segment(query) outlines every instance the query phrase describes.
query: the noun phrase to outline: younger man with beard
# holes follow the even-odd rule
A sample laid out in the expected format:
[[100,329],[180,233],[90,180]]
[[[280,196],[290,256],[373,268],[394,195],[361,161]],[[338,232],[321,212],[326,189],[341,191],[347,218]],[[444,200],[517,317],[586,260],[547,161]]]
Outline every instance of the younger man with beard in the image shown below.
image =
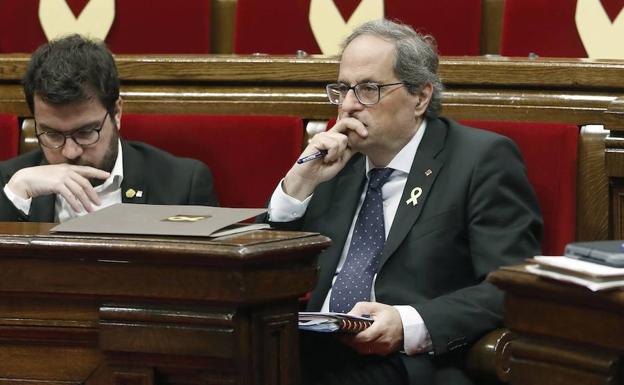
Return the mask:
[[26,99],[35,121],[35,127],[40,149],[0,163],[0,179],[2,190],[0,194],[0,221],[60,222],[117,203],[217,205],[211,174],[207,167],[200,161],[176,157],[145,144],[120,140],[119,136],[122,108],[117,71],[112,55],[102,42],[92,41],[76,34],[44,44],[34,53],[28,66],[23,82]]

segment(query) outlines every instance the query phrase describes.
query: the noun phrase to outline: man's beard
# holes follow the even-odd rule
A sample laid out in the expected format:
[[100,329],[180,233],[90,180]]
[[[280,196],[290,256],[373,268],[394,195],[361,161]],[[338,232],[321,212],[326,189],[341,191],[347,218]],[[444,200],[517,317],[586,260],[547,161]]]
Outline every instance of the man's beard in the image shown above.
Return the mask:
[[[111,137],[106,151],[100,164],[95,164],[85,161],[81,158],[73,159],[67,161],[68,164],[87,166],[93,167],[110,173],[113,169],[118,155],[118,148],[119,136],[117,128],[113,126]],[[105,182],[105,180],[96,178],[90,178],[89,181],[93,187],[99,186]]]

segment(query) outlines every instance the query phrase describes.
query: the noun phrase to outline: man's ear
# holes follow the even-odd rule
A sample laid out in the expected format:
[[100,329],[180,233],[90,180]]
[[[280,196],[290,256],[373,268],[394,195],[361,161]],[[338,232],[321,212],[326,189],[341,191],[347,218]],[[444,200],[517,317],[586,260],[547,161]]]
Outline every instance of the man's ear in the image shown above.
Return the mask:
[[432,84],[428,83],[422,86],[418,93],[418,101],[415,107],[415,118],[419,118],[423,116],[428,107],[432,97],[433,89]]
[[117,129],[120,130],[121,128],[121,120],[123,104],[123,101],[121,97],[119,97],[116,102],[115,105],[114,113],[114,117]]

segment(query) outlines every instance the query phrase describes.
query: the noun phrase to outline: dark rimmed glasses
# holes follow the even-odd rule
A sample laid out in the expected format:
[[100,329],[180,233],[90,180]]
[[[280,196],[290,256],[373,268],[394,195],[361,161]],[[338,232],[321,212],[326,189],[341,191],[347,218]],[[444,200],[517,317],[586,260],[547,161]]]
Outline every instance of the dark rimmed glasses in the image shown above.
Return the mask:
[[[75,143],[82,147],[83,147],[95,144],[100,139],[100,133],[109,114],[107,111],[98,128],[80,128],[68,134],[61,133],[56,131],[44,131],[35,135],[40,143],[47,148],[56,149],[64,147],[67,138],[71,138]],[[35,132],[37,132],[36,119],[35,121]]]
[[405,85],[405,82],[399,82],[383,84],[380,84],[368,82],[360,83],[353,86],[350,86],[344,83],[334,83],[326,85],[326,90],[329,101],[333,104],[340,105],[343,103],[349,91],[353,90],[358,101],[364,105],[372,105],[377,104],[380,100],[382,88],[397,85]]

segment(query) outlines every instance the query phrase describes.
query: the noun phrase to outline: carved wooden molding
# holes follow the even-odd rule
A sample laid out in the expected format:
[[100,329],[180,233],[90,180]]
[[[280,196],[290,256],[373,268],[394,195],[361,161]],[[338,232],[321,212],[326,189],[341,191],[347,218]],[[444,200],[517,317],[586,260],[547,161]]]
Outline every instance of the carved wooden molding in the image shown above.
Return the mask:
[[[339,62],[335,59],[312,55],[307,57],[279,56],[198,55],[192,56],[146,56],[118,55],[117,60],[127,112],[144,113],[270,114],[282,114],[302,116],[307,119],[328,119],[335,116],[336,108],[327,102],[323,85],[336,80]],[[612,61],[567,60],[561,59],[536,60],[499,57],[443,57],[440,64],[440,75],[447,88],[443,98],[444,114],[460,119],[546,121],[555,121],[582,124],[617,121],[614,101],[624,94],[624,64]],[[0,112],[8,112],[23,116],[30,114],[23,102],[20,80],[28,60],[29,55],[0,55]],[[612,114],[605,118],[605,113],[610,107]]]

